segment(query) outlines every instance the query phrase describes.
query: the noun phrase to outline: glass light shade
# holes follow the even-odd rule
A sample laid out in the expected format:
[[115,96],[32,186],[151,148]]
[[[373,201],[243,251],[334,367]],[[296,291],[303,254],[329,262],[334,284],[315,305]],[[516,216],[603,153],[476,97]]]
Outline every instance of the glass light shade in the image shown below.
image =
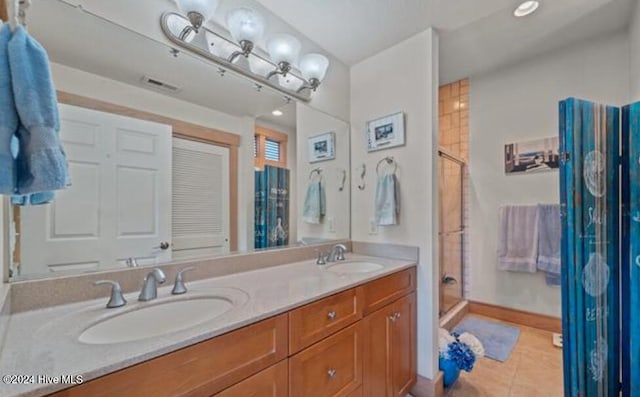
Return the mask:
[[288,34],[280,33],[272,36],[267,43],[267,49],[272,62],[278,64],[282,62],[287,62],[291,65],[297,67],[298,59],[301,48],[301,42],[296,38]]
[[207,22],[212,17],[216,10],[219,3],[219,0],[176,0],[179,8],[182,14],[186,16],[190,12],[195,12],[201,14],[203,17],[203,24]]
[[255,44],[262,38],[265,28],[265,20],[259,13],[254,10],[249,8],[242,7],[233,10],[228,13],[226,20],[227,27],[230,31],[233,38],[238,43],[244,40],[249,41]]
[[299,68],[303,76],[307,80],[316,79],[321,82],[325,78],[326,74],[329,64],[329,60],[323,55],[314,53],[310,53],[302,57],[300,61]]

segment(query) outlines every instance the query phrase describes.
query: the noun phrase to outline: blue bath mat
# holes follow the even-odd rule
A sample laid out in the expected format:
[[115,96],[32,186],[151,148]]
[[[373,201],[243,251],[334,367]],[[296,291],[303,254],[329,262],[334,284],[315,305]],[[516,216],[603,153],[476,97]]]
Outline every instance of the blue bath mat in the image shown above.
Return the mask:
[[520,333],[518,328],[502,324],[473,317],[466,317],[463,321],[454,328],[454,332],[460,334],[467,332],[475,336],[481,341],[484,346],[486,357],[502,362],[506,361],[509,357],[518,340]]

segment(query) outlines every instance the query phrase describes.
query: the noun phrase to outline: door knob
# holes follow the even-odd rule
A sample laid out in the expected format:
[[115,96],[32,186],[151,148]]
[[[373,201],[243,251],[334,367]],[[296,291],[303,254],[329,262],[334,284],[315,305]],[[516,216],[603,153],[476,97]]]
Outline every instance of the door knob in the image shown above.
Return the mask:
[[153,249],[167,250],[170,246],[170,243],[165,241],[162,241],[159,246],[153,247]]

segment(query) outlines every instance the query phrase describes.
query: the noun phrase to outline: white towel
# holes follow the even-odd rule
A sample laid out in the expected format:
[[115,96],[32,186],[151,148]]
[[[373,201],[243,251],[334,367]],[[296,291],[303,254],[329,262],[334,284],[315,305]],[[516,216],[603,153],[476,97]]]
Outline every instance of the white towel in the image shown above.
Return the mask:
[[326,212],[326,198],[324,186],[321,179],[317,181],[310,181],[307,190],[303,208],[303,221],[310,224],[320,224]]
[[558,275],[561,273],[561,240],[562,236],[560,212],[560,205],[539,205],[539,248],[537,266],[538,270]]
[[539,213],[538,206],[505,206],[500,209],[500,223],[498,248],[497,252],[498,256],[498,262],[497,266],[499,270],[524,272],[535,273],[537,270],[538,246],[539,235],[538,230],[539,225],[538,218]]
[[374,216],[377,225],[383,226],[394,225],[398,225],[399,211],[399,189],[397,180],[394,174],[390,174],[378,177],[376,190],[375,203],[375,212]]

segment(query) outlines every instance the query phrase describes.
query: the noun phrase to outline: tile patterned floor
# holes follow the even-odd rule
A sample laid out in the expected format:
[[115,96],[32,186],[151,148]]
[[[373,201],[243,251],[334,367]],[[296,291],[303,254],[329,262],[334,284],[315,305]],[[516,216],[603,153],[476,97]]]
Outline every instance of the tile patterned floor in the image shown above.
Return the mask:
[[479,316],[486,319],[518,327],[521,331],[520,337],[510,357],[506,362],[502,363],[486,358],[479,360],[471,373],[462,372],[459,381],[446,392],[447,397],[563,397],[563,386],[562,349],[552,346],[552,333],[545,331]]

